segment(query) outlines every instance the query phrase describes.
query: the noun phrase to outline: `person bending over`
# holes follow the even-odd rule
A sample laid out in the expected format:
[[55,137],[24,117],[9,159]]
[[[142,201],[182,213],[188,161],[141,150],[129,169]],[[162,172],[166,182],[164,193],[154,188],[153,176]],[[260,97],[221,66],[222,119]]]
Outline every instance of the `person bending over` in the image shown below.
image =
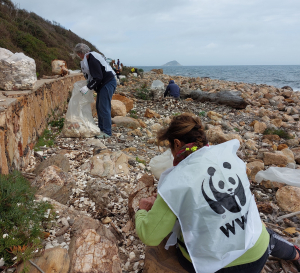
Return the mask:
[[112,97],[115,91],[117,84],[115,77],[115,73],[110,65],[106,61],[103,55],[96,52],[90,52],[90,48],[86,44],[80,43],[76,45],[74,50],[77,55],[82,59],[81,64],[81,69],[84,75],[88,82],[87,86],[81,87],[81,91],[84,95],[90,90],[95,90],[97,94],[96,103],[96,107],[98,119],[98,125],[102,133],[96,138],[108,138],[112,135],[111,128],[111,103]]
[[166,244],[166,248],[171,245],[177,245],[178,259],[183,268],[189,272],[206,273],[260,273],[269,255],[288,260],[299,260],[299,248],[285,240],[271,230],[266,228],[262,222],[253,196],[250,190],[250,184],[247,177],[245,163],[235,154],[240,144],[236,139],[217,145],[209,146],[200,118],[190,114],[183,114],[174,117],[168,128],[161,130],[158,134],[158,143],[164,140],[168,140],[174,158],[173,167],[162,173],[158,185],[158,195],[147,198],[142,198],[139,203],[139,209],[135,216],[136,233],[145,245],[156,246],[173,231]]

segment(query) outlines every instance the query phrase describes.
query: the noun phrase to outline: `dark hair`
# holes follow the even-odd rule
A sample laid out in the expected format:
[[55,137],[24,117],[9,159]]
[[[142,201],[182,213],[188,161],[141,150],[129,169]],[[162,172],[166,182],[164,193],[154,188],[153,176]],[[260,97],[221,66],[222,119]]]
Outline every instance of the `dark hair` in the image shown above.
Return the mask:
[[158,143],[165,140],[168,140],[172,149],[174,149],[174,140],[177,139],[186,144],[194,142],[199,149],[208,144],[205,132],[204,131],[204,127],[201,122],[200,118],[192,114],[186,113],[182,114],[174,117],[173,118],[168,128],[161,129],[158,133],[157,136]]

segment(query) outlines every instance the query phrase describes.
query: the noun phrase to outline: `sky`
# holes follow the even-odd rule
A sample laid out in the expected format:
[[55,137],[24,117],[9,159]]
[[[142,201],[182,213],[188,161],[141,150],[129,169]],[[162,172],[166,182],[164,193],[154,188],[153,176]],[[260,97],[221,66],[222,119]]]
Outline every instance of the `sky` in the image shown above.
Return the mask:
[[69,1],[55,0],[19,0],[19,7],[28,11],[33,12],[50,21],[55,21],[93,44],[107,57],[120,60],[124,65],[145,66],[158,66],[174,60],[183,65],[300,65],[300,0],[158,0],[73,0]]

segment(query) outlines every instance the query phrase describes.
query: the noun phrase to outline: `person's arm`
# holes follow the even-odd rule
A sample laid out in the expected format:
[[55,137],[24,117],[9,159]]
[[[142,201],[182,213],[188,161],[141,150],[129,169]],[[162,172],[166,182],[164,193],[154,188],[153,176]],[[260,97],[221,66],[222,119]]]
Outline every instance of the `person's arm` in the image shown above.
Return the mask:
[[148,212],[144,209],[137,211],[135,217],[135,221],[136,231],[139,237],[144,244],[151,246],[155,246],[159,245],[164,238],[171,232],[176,221],[176,216],[171,210],[159,194],[158,194],[153,206]]
[[96,89],[98,85],[100,85],[103,78],[103,76],[101,66],[99,61],[91,54],[89,54],[88,62],[90,73],[93,78],[93,80],[88,83],[87,87],[90,89]]
[[166,97],[167,96],[170,89],[169,85],[168,85],[165,92],[164,93],[164,97]]

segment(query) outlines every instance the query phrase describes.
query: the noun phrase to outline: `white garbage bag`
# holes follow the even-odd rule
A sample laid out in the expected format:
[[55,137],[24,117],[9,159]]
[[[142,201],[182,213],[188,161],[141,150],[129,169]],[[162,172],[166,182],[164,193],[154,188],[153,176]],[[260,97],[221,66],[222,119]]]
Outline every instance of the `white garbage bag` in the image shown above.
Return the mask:
[[36,65],[34,59],[27,56],[22,53],[16,53],[14,54],[8,50],[0,47],[0,89],[9,90],[24,90],[33,89],[35,84],[37,80],[36,71]]
[[162,81],[158,80],[155,80],[152,82],[151,89],[164,89],[164,83]]
[[75,83],[72,91],[72,95],[69,103],[68,108],[65,119],[64,126],[61,134],[65,137],[92,137],[100,134],[100,130],[95,123],[92,115],[91,104],[94,100],[93,90],[89,90],[84,96],[79,90],[88,83],[84,79],[83,81],[79,81]]
[[174,159],[170,149],[169,149],[160,155],[156,156],[150,160],[149,166],[150,166],[152,174],[158,179],[159,179],[162,173],[173,166],[173,159]]
[[293,186],[300,187],[300,169],[294,169],[283,167],[271,167],[266,170],[262,171],[260,171],[256,174],[255,179],[256,182],[259,183],[264,180],[269,180],[275,182],[284,183]]

